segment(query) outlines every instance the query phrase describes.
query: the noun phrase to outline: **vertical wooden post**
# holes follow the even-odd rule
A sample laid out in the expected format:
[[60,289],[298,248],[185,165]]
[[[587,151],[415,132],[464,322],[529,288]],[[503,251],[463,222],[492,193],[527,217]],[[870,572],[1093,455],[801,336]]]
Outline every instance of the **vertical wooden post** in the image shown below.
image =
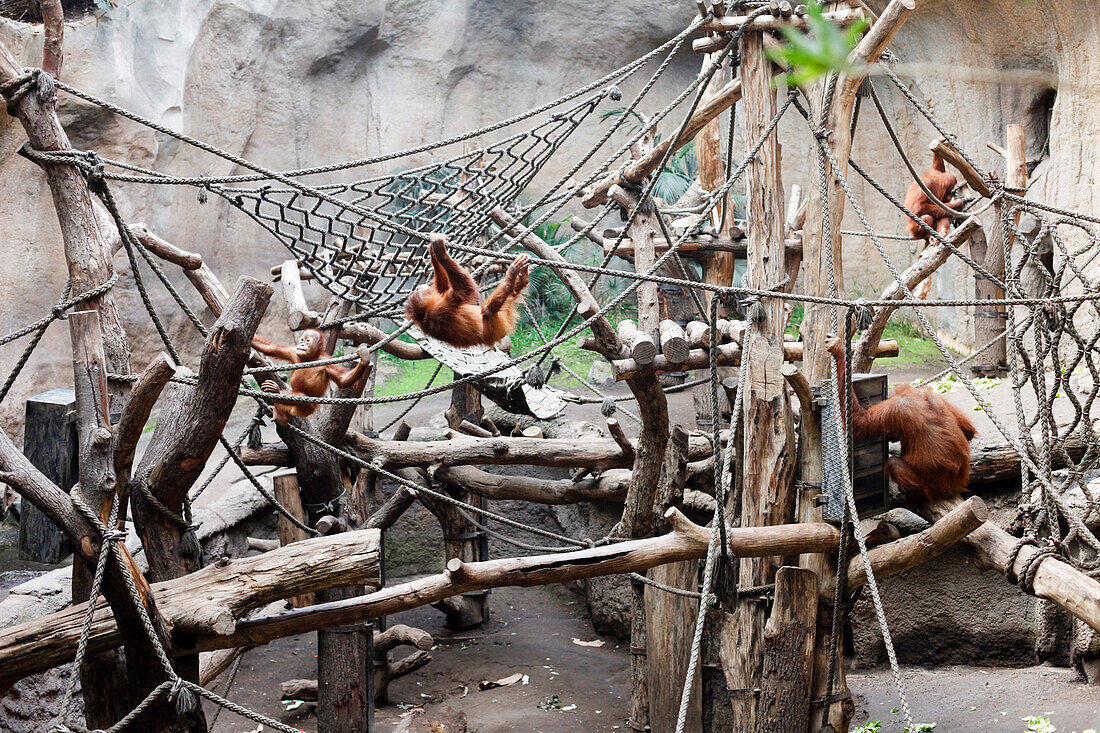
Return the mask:
[[[1026,132],[1023,125],[1011,124],[1006,126],[1006,146],[1002,152],[1006,163],[1006,172],[1004,183],[1007,188],[1025,188],[1027,183],[1026,164]],[[991,307],[979,306],[975,312],[975,347],[980,347],[1005,331],[1007,320],[1005,305],[998,303]],[[1011,263],[1006,263],[1004,242],[1000,221],[1007,203],[1001,202],[996,205],[998,222],[986,251],[984,265],[989,272],[1003,279],[1006,274],[1006,269],[1011,270]],[[1007,370],[1007,341],[1002,338],[987,351],[982,363],[970,367],[975,373],[991,376],[1004,376]],[[982,300],[999,300],[1005,297],[1004,290],[983,278],[978,280],[978,298]],[[1013,233],[1009,232],[1009,249],[1013,242]],[[1013,219],[1018,223],[1018,215]]]
[[[475,562],[488,559],[488,547],[485,535],[453,506],[439,502],[434,505],[433,511],[440,521],[444,537],[445,560],[456,558],[465,562]],[[487,590],[465,593],[458,597],[447,599],[435,605],[446,614],[446,627],[453,629],[466,629],[488,622],[490,614]],[[452,391],[452,402],[446,413],[449,426],[456,431],[464,419],[478,426],[484,415],[480,393],[471,384],[456,386]],[[468,492],[451,492],[456,498],[474,506],[484,507],[484,497]]]
[[[725,183],[726,171],[721,147],[722,127],[720,116],[708,122],[694,139],[694,147],[698,168],[700,186],[707,191],[714,191]],[[702,260],[702,278],[705,283],[726,286],[733,285],[736,261],[733,253],[713,252]],[[707,430],[711,429],[710,387],[707,383],[693,388],[693,403],[695,407],[697,426]],[[728,196],[712,212],[712,223],[717,234],[722,237],[729,237],[733,228],[733,198]],[[709,81],[703,100],[703,104],[723,87],[724,75],[720,69]],[[713,60],[714,54],[706,54],[702,63],[702,70],[708,69]],[[704,304],[709,306],[714,293],[707,291],[702,293]],[[734,373],[731,367],[719,367],[720,374],[724,377]],[[720,407],[727,411],[729,406],[722,404],[724,397],[720,392]],[[726,315],[725,309],[720,308],[719,316]],[[726,214],[724,222],[721,217],[724,210]],[[709,316],[709,312],[702,315],[705,320]]]
[[[372,733],[374,712],[373,629],[368,621],[318,631],[318,692],[317,733]],[[317,592],[317,600],[322,603],[353,598],[364,593],[362,585]],[[345,526],[339,523],[334,525],[334,531],[341,531]]]
[[[298,484],[297,473],[294,468],[278,470],[272,474],[273,493],[276,500],[299,520],[305,523],[306,519]],[[282,546],[307,539],[307,532],[295,525],[280,512],[277,519],[277,532]],[[293,597],[290,601],[296,609],[314,605],[314,593],[307,593]]]
[[[785,385],[782,375],[784,314],[782,301],[764,298],[751,309],[751,347],[740,368],[748,370],[743,406],[742,526],[758,526],[790,522],[794,509],[794,434]],[[746,279],[754,288],[766,288],[779,282],[785,273],[784,218],[778,139],[774,133],[764,143],[745,173],[748,196],[748,264]],[[743,598],[733,616],[737,623],[727,627],[720,643],[731,704],[733,729],[740,732],[756,730],[763,650],[766,609],[758,597]],[[741,39],[741,67],[746,146],[751,146],[759,139],[777,111],[776,89],[772,83],[771,63],[764,54],[764,38],[760,32],[749,32]],[[777,559],[763,558],[740,560],[739,581],[742,586],[761,586],[774,581]]]
[[763,673],[757,730],[766,733],[804,732],[817,729],[810,724],[810,698],[808,694],[812,682],[818,593],[818,581],[814,572],[801,568],[784,566],[776,574],[775,602],[765,629]]
[[[78,443],[76,427],[76,398],[73,389],[56,388],[30,398],[26,403],[24,438],[24,453],[34,466],[61,489],[69,491],[78,479]],[[72,544],[51,521],[29,501],[23,501],[20,519],[20,558],[37,562],[58,563],[73,552]]]

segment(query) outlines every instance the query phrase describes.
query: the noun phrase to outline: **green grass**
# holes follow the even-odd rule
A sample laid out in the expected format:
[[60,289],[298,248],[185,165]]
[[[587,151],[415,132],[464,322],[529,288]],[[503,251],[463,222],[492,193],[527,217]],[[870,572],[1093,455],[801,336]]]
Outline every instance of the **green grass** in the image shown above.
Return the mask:
[[[941,361],[941,355],[935,344],[930,340],[924,339],[916,325],[910,321],[900,320],[892,320],[886,326],[882,338],[897,340],[899,347],[899,357],[877,359],[876,363],[895,366],[908,365],[920,365]],[[798,326],[803,322],[804,308],[801,304],[795,304],[786,333],[799,336]]]
[[[423,390],[438,365],[437,361],[433,359],[426,359],[410,361],[403,360],[383,352],[379,357],[380,362],[394,365],[398,368],[396,374],[376,384],[375,395],[381,397],[389,397],[407,394]],[[434,383],[439,384],[451,381],[453,375],[449,369],[444,368],[436,378]]]

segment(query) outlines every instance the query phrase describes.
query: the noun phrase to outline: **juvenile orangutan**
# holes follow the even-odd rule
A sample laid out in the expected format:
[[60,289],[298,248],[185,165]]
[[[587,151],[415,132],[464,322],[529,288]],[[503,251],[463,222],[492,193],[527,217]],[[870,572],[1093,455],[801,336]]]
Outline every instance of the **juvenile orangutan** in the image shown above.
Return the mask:
[[[951,214],[931,200],[916,181],[910,184],[905,199],[905,206],[930,227],[944,237],[949,233],[951,226]],[[943,159],[934,151],[931,168],[919,176],[923,183],[940,201],[944,202],[952,209],[958,210],[965,203],[960,199],[948,199],[958,184],[957,176],[946,171]],[[924,241],[926,246],[931,235],[926,229],[913,220],[907,220],[907,230],[912,238]],[[916,297],[923,300],[927,297],[931,287],[931,278],[927,278],[920,283],[915,290]]]
[[[354,367],[348,368],[338,365],[316,366],[291,371],[289,380],[290,390],[281,390],[275,380],[267,380],[260,386],[263,391],[275,394],[300,395],[319,397],[324,396],[331,381],[341,388],[349,387],[370,370],[370,352],[368,346],[364,345],[358,348],[359,361]],[[332,357],[323,350],[323,334],[315,329],[303,330],[296,346],[286,346],[273,343],[259,337],[253,337],[252,347],[261,353],[296,364],[327,359]],[[313,413],[317,407],[317,403],[281,403],[276,401],[273,406],[275,423],[282,425],[287,424],[289,416],[306,417]]]
[[439,234],[432,234],[429,249],[433,270],[433,279],[430,285],[418,287],[409,297],[405,309],[406,317],[418,325],[429,336],[457,347],[466,347],[478,345],[492,346],[513,330],[518,319],[517,304],[522,297],[529,281],[528,265],[530,260],[527,255],[521,255],[512,262],[503,279],[487,299],[481,302],[477,285],[468,272],[450,257],[446,249],[446,238]]
[[[904,493],[907,504],[915,505],[959,496],[967,487],[971,457],[969,441],[977,434],[973,424],[961,410],[931,390],[902,384],[895,386],[889,399],[864,409],[852,392],[852,426],[855,437],[885,436],[889,441],[901,441],[901,455],[888,457],[886,468],[888,475]],[[844,382],[844,343],[837,336],[829,334],[825,346],[837,361],[840,384]],[[848,400],[841,400],[842,419],[846,412]]]

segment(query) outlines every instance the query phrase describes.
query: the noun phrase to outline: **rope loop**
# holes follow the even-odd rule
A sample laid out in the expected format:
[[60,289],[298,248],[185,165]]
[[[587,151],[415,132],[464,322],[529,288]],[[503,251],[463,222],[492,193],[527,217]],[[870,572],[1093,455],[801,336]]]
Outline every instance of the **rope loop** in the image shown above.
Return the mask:
[[[7,101],[7,113],[13,117],[17,116],[16,107],[19,102],[27,92],[31,91],[33,83],[36,93],[45,99],[51,97],[56,88],[48,74],[39,68],[24,68],[23,73],[16,77],[0,85],[0,93]],[[44,74],[49,81],[39,81]]]
[[124,542],[128,534],[125,530],[113,529],[109,529],[103,533],[102,538],[105,543],[120,542]]

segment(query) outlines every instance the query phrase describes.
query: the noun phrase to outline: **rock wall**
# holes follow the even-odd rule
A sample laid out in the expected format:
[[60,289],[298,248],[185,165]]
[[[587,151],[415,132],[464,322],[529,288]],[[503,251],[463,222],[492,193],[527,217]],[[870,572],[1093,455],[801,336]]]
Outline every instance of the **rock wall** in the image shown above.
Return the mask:
[[[693,8],[680,0],[628,0],[612,8],[576,0],[532,4],[497,0],[456,0],[293,3],[270,0],[161,0],[123,6],[67,24],[64,80],[157,121],[268,166],[284,169],[367,156],[433,140],[510,116],[600,76],[670,37],[688,21]],[[1005,123],[1022,122],[1029,126],[1029,159],[1043,157],[1032,192],[1039,198],[1086,210],[1098,209],[1090,182],[1100,166],[1095,153],[1100,124],[1093,70],[1097,65],[1097,18],[1088,0],[996,0],[978,5],[926,0],[893,45],[902,75],[985,168],[1004,169],[984,142],[1003,140]],[[6,267],[0,271],[0,334],[47,313],[64,287],[65,271],[55,214],[41,172],[14,153],[25,138],[21,128],[3,115],[0,128],[0,223]],[[198,250],[228,285],[241,275],[263,276],[286,255],[276,240],[217,197],[202,206],[190,188],[116,185],[125,214],[184,246]],[[84,103],[62,96],[61,114],[75,146],[175,174],[235,174],[232,165]],[[0,413],[0,424],[10,429],[21,419],[21,401],[31,394],[70,382],[67,329],[53,325]],[[869,105],[863,113],[854,156],[899,196],[908,185],[907,174]],[[847,237],[844,270],[847,289],[853,295],[874,295],[889,279],[867,238]],[[911,157],[923,165],[925,146],[935,131],[881,78],[875,82]],[[136,367],[160,350],[125,267],[117,293],[125,310]],[[780,127],[785,150],[784,183],[810,185],[807,126],[794,115]],[[0,39],[25,65],[37,65],[41,57],[40,28],[0,19]],[[698,58],[685,53],[656,87],[642,110],[653,111],[689,82],[698,69]],[[852,181],[878,230],[903,233],[903,218],[862,181]],[[953,260],[937,278],[937,292],[946,298],[971,295],[974,280]],[[595,123],[579,131],[548,167],[547,175],[559,173],[600,133]],[[939,327],[963,342],[970,341],[970,315],[958,309],[936,311]],[[153,295],[175,338],[191,339],[187,325],[165,293],[154,284]],[[889,240],[886,246],[900,267],[916,257],[910,242]],[[0,349],[0,374],[8,373],[22,349],[15,343]],[[277,303],[264,330],[282,335]],[[859,228],[849,210],[844,228]],[[640,78],[626,85],[627,94],[643,82]]]

